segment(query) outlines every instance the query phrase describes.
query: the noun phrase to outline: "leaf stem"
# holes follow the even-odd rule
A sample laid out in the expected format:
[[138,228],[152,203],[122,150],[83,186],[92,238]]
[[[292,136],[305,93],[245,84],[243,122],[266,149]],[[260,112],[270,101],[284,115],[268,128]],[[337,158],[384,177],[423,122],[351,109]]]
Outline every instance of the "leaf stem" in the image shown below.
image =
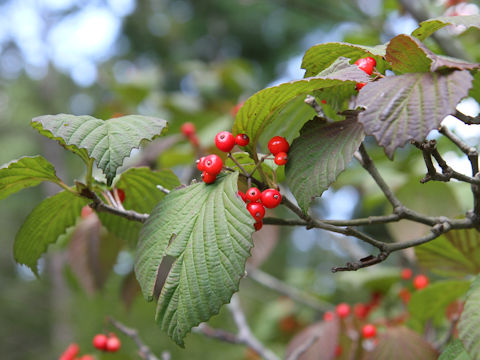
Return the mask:
[[90,189],[91,189],[93,177],[92,175],[93,171],[93,167],[94,159],[90,157],[87,166],[87,171],[85,179],[86,183],[86,186]]

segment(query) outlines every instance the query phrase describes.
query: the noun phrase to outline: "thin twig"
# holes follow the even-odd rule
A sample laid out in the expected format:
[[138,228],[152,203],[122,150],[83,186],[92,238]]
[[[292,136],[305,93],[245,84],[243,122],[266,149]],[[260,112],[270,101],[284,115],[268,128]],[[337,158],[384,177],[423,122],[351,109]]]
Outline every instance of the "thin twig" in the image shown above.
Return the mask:
[[167,194],[167,196],[170,192],[170,190],[166,188],[161,185],[156,185],[156,188],[165,194]]
[[238,337],[233,333],[226,331],[222,329],[216,329],[211,327],[205,323],[201,323],[200,325],[192,329],[192,332],[198,333],[210,338],[233,344],[240,344],[242,343]]
[[237,338],[243,343],[247,345],[256,352],[260,356],[267,360],[280,360],[272,351],[268,349],[254,336],[249,327],[242,309],[241,308],[239,299],[237,294],[233,294],[230,304],[228,304],[228,308],[232,315],[234,321],[237,327],[238,331]]
[[[133,328],[128,327],[113,318],[109,318],[108,321],[116,328],[121,332],[132,339],[136,343],[140,357],[145,360],[159,360],[147,345],[143,341],[140,337],[137,330]],[[164,356],[165,351],[162,355],[163,358]]]
[[280,280],[258,269],[251,267],[247,267],[247,277],[266,287],[290,298],[295,301],[310,307],[311,308],[320,312],[324,312],[332,309],[334,305],[316,298],[296,288],[291,286]]
[[231,153],[228,153],[227,157],[231,159],[243,174],[244,175],[247,177],[251,176],[249,174],[237,160]]
[[317,114],[317,115],[321,117],[325,117],[325,115],[322,108],[317,102],[314,96],[310,95],[307,95],[304,101],[304,103],[312,107]]
[[477,115],[476,117],[469,116],[457,110],[456,109],[456,113],[453,116],[460,120],[466,124],[469,125],[473,125],[480,124],[480,116]]

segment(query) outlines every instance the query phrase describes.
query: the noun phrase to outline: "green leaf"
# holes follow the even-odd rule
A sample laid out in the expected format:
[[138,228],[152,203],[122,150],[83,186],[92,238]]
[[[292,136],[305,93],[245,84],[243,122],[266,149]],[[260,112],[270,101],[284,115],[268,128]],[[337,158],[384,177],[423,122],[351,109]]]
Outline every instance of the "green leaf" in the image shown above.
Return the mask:
[[[272,179],[275,171],[280,177],[277,176],[277,181],[279,182],[283,180],[285,172],[281,171],[283,167],[275,164],[273,159],[265,159],[261,166],[263,171],[265,175]],[[237,152],[232,154],[237,161],[247,172],[251,173],[255,167],[255,163],[247,152]],[[240,172],[238,166],[228,157],[225,163],[225,165],[235,170]],[[260,181],[262,180],[259,174],[258,170],[256,170],[253,177]],[[265,154],[259,154],[259,157],[261,157]]]
[[246,133],[250,138],[250,143],[246,150],[251,151],[256,148],[258,138],[267,126],[277,119],[279,112],[291,101],[301,95],[305,95],[317,90],[324,88],[329,88],[349,83],[353,85],[357,82],[367,82],[369,78],[367,74],[357,68],[352,67],[349,71],[340,73],[334,72],[325,77],[318,77],[299,80],[264,89],[251,96],[244,104],[237,114],[233,129],[233,133]]
[[14,247],[14,258],[18,263],[26,265],[31,268],[34,273],[37,274],[37,262],[41,255],[47,251],[48,245],[55,243],[60,235],[61,235],[70,227],[74,225],[81,212],[82,207],[89,203],[88,199],[79,197],[67,191],[63,191],[55,195],[44,200],[34,208],[22,225],[16,236]]
[[480,235],[478,231],[474,229],[460,229],[458,230],[453,230],[428,243],[422,245],[415,248],[415,252],[418,260],[421,266],[443,276],[451,276],[462,277],[466,275],[475,275],[480,273]]
[[418,359],[427,360],[433,360],[437,359],[438,355],[431,345],[417,333],[403,326],[396,327],[389,327],[378,336],[378,344],[373,351],[366,353],[365,360],[382,360],[386,359],[393,360]]
[[420,42],[418,40],[407,35],[400,34],[389,41],[386,51],[386,59],[391,65],[394,72],[398,74],[404,73],[423,72],[429,72],[431,67],[432,59],[429,58],[426,51],[426,47]]
[[466,351],[462,343],[459,339],[454,339],[441,354],[438,360],[472,360],[471,358]]
[[473,27],[480,28],[480,15],[470,15],[466,16],[443,16],[434,18],[421,22],[418,28],[413,31],[411,35],[415,37],[420,40],[424,40],[425,39],[438,30],[448,25],[462,25],[468,27]]
[[32,126],[39,129],[41,133],[66,145],[68,149],[79,155],[85,160],[82,149],[86,150],[89,158],[94,158],[97,162],[97,166],[102,169],[107,178],[107,184],[110,185],[115,177],[117,168],[123,164],[123,160],[130,155],[132,149],[140,147],[143,140],[151,140],[161,135],[167,127],[167,121],[158,118],[136,115],[125,116],[111,119],[105,121],[88,116],[77,116],[65,114],[49,115],[37,117],[32,120]]
[[[140,213],[150,213],[154,206],[164,198],[165,194],[157,188],[158,184],[169,190],[171,190],[181,185],[180,181],[171,170],[154,171],[144,166],[139,168],[131,168],[121,174],[119,179],[115,184],[115,188],[122,189],[125,193],[125,200],[123,204],[124,208],[128,210],[133,210]],[[101,212],[98,215],[102,223],[110,232],[132,244],[136,243],[141,226],[140,223],[116,216],[112,214]]]
[[408,304],[408,310],[410,314],[410,321],[418,324],[421,328],[422,332],[427,320],[440,316],[443,317],[445,310],[450,303],[462,296],[468,291],[470,285],[470,281],[460,280],[448,280],[433,283],[420,291],[414,292]]
[[229,175],[219,176],[214,184],[208,185],[199,183],[171,192],[154,209],[142,229],[138,246],[135,267],[137,279],[147,300],[153,299],[158,269],[163,258],[168,256],[175,258],[174,262],[158,299],[156,319],[162,329],[179,345],[183,347],[183,340],[191,328],[217,314],[221,306],[229,301],[233,293],[237,291],[239,282],[245,271],[245,261],[250,255],[254,220],[249,214],[242,200],[237,195],[238,172]]
[[0,200],[25,188],[35,186],[44,181],[50,181],[56,183],[62,182],[56,175],[54,166],[43,157],[38,155],[31,157],[27,156],[11,162],[5,165],[0,168]]
[[462,342],[469,355],[474,359],[480,358],[480,314],[479,310],[480,306],[480,276],[477,276],[473,282],[467,295],[467,298],[464,305],[464,308],[457,326],[458,330],[459,338]]
[[351,160],[354,153],[358,148],[364,137],[362,127],[356,120],[348,120],[332,123],[327,123],[317,120],[313,120],[306,123],[302,129],[299,137],[292,142],[288,155],[289,160],[286,166],[286,181],[302,210],[307,211],[313,198],[322,194],[345,168]]
[[307,50],[303,58],[301,68],[306,70],[305,77],[310,77],[315,76],[323,70],[327,68],[336,61],[340,56],[354,60],[369,56],[375,58],[378,64],[382,61],[382,58],[385,54],[385,45],[381,45],[374,47],[363,46],[344,43],[335,42],[333,43],[325,43],[316,45]]
[[468,71],[455,71],[445,75],[434,73],[415,73],[386,77],[367,84],[359,93],[357,105],[366,109],[359,114],[359,120],[363,125],[365,133],[375,137],[379,145],[383,146],[388,157],[392,159],[396,148],[403,146],[410,140],[423,141],[431,130],[438,128],[441,122],[447,115],[455,113],[458,102],[467,95],[472,83],[472,77]]

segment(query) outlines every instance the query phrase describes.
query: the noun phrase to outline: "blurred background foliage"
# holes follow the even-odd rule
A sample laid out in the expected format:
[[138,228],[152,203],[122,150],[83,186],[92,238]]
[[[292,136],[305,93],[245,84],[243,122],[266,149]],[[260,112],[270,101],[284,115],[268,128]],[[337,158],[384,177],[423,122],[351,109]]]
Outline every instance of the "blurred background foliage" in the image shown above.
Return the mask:
[[[344,41],[367,45],[383,43],[399,33],[410,33],[418,22],[402,3],[407,1],[381,0],[310,1],[306,0],[144,0],[2,0],[0,6],[0,165],[25,155],[41,154],[56,165],[58,173],[68,184],[84,174],[81,164],[55,144],[41,138],[29,125],[30,119],[38,115],[62,113],[85,114],[106,119],[122,114],[140,114],[162,117],[169,121],[169,135],[158,142],[169,148],[152,159],[136,154],[130,164],[147,163],[157,168],[172,167],[182,180],[189,179],[191,165],[197,155],[187,142],[178,137],[180,125],[188,120],[196,124],[202,146],[209,148],[217,131],[232,128],[234,106],[263,87],[303,77],[300,58],[311,45],[331,41]],[[84,352],[92,352],[91,339],[96,332],[113,330],[106,324],[105,317],[112,316],[139,330],[143,338],[157,354],[168,349],[174,359],[256,359],[244,346],[229,345],[194,334],[188,337],[185,351],[177,347],[153,324],[154,306],[144,302],[132,277],[132,250],[121,243],[107,250],[119,256],[102,289],[86,290],[81,272],[72,270],[68,236],[43,260],[40,280],[15,264],[11,253],[15,234],[31,209],[45,196],[57,190],[45,186],[24,191],[0,202],[0,283],[2,287],[0,298],[0,346],[3,358],[11,360],[54,359],[72,341],[78,342]],[[290,229],[276,230],[267,226],[256,235],[260,254],[255,262],[264,271],[328,303],[367,301],[373,292],[387,292],[399,277],[392,267],[414,265],[413,252],[392,256],[387,264],[343,276],[330,273],[330,268],[367,254],[371,251],[351,238],[346,241],[320,230]],[[320,318],[321,314],[265,288],[247,278],[242,281],[240,295],[255,335],[281,355],[292,336],[302,328]],[[390,162],[373,142],[371,152],[384,176],[407,205],[435,215],[439,208],[438,193],[448,196],[450,217],[461,214],[471,207],[467,185],[456,183],[428,185],[432,191],[423,191],[418,182],[424,172],[422,157],[410,146],[397,152],[395,162]],[[392,211],[373,183],[357,164],[352,163],[334,186],[315,202],[312,210],[321,218],[345,218],[384,214]],[[479,32],[470,30],[457,37],[470,60],[480,61]],[[427,15],[438,16],[453,9],[457,1],[422,1],[416,2]],[[365,230],[381,238],[399,239],[405,236],[406,226],[400,223],[390,227],[376,226]],[[445,158],[460,168],[468,168],[466,161],[454,147],[439,139]],[[124,346],[120,355],[103,355],[102,359],[138,359],[133,341],[121,336]],[[210,321],[210,325],[234,330],[230,317],[224,310]],[[478,145],[478,136],[458,127],[456,132],[466,136],[469,143]],[[476,115],[478,103],[467,99],[464,111]],[[472,13],[479,13],[475,1],[460,4]],[[409,228],[408,237],[421,234],[424,229]],[[432,40],[428,45],[440,52],[441,48]],[[289,215],[286,210],[279,210],[278,216]],[[351,291],[351,283],[362,284]]]

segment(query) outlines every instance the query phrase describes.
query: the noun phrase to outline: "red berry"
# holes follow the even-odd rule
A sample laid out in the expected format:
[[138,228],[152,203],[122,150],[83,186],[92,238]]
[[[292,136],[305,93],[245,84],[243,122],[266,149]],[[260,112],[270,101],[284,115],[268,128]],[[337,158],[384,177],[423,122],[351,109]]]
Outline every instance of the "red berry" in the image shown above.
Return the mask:
[[247,204],[247,209],[255,220],[257,220],[257,222],[261,221],[265,215],[265,209],[263,205],[259,203],[255,202],[254,202]]
[[82,208],[81,212],[81,216],[84,220],[85,219],[90,216],[94,212],[92,208],[90,206],[86,205]]
[[116,190],[112,190],[111,192],[114,197],[115,197],[115,191],[117,192],[117,195],[120,202],[123,203],[125,199],[125,194],[124,190],[120,189],[116,189]]
[[275,155],[275,157],[274,161],[276,165],[282,166],[286,164],[288,160],[288,157],[286,153],[284,152],[280,152]]
[[335,316],[333,312],[332,311],[328,311],[324,313],[323,318],[324,321],[331,321],[333,320]]
[[254,225],[255,230],[258,231],[263,227],[263,222],[261,221],[257,221]]
[[280,203],[282,199],[281,195],[279,191],[275,189],[267,189],[261,193],[261,201],[263,205],[267,208],[273,208],[277,207]]
[[404,304],[407,304],[409,301],[411,297],[411,294],[409,290],[405,288],[402,288],[399,292],[398,296],[400,297]]
[[59,360],[72,360],[79,354],[80,350],[80,349],[79,345],[75,343],[71,343],[59,358]]
[[240,198],[246,203],[247,201],[247,197],[245,193],[241,191],[238,191],[237,193]]
[[235,138],[235,143],[239,146],[245,146],[249,144],[249,137],[245,134],[238,134]]
[[344,303],[341,303],[336,306],[336,311],[337,315],[341,318],[346,318],[350,313],[350,307],[348,304]]
[[84,355],[77,360],[95,360],[94,356],[90,355],[91,354],[88,354]]
[[186,137],[189,138],[196,133],[195,125],[194,124],[190,122],[187,122],[182,124],[180,129],[182,134]]
[[121,342],[120,341],[115,335],[108,337],[106,345],[106,351],[113,352],[115,352],[119,350],[121,346]]
[[367,83],[356,83],[356,90],[359,90],[363,88],[366,84]]
[[335,357],[337,357],[341,356],[343,350],[342,349],[341,345],[337,345],[335,349],[335,354],[334,352]]
[[197,167],[198,170],[201,171],[205,171],[205,158],[207,157],[202,157],[196,161]]
[[226,152],[230,152],[233,148],[235,144],[235,139],[233,135],[229,132],[227,131],[223,131],[218,133],[215,137],[215,144],[220,151]]
[[356,61],[355,60],[355,65],[356,65],[362,70],[369,75],[371,75],[373,71],[374,66],[376,65],[376,61],[374,58],[370,57],[365,57],[367,58],[361,58]]
[[204,171],[209,173],[213,175],[218,175],[222,169],[223,165],[222,159],[217,155],[213,154],[206,156],[204,162]]
[[321,100],[322,105],[323,104],[327,104],[327,101],[323,99],[324,100]]
[[424,288],[428,286],[429,282],[429,280],[427,276],[423,275],[417,275],[413,280],[413,285],[415,289],[419,290]]
[[288,152],[289,148],[289,144],[285,138],[280,136],[273,136],[268,143],[268,148],[270,152],[274,155],[276,155],[281,152],[286,153]]
[[401,277],[402,279],[407,280],[411,278],[413,273],[411,269],[407,268],[403,268],[401,272]]
[[215,182],[216,178],[217,175],[209,173],[205,171],[204,171],[201,176],[202,176],[202,180],[207,184],[211,184],[211,183]]
[[355,315],[358,319],[362,319],[366,318],[370,310],[369,306],[361,303],[358,303],[354,305],[353,311]]
[[261,193],[259,189],[255,187],[251,187],[246,193],[247,200],[252,201],[250,202],[255,202],[259,200],[261,196]]
[[239,103],[232,108],[231,111],[232,116],[234,116],[235,117],[238,112],[242,106],[243,106],[244,102],[241,102]]
[[371,338],[376,336],[376,327],[372,324],[365,324],[362,328],[362,336],[365,338]]
[[92,342],[94,347],[100,350],[105,350],[108,338],[105,334],[99,334],[95,335]]

